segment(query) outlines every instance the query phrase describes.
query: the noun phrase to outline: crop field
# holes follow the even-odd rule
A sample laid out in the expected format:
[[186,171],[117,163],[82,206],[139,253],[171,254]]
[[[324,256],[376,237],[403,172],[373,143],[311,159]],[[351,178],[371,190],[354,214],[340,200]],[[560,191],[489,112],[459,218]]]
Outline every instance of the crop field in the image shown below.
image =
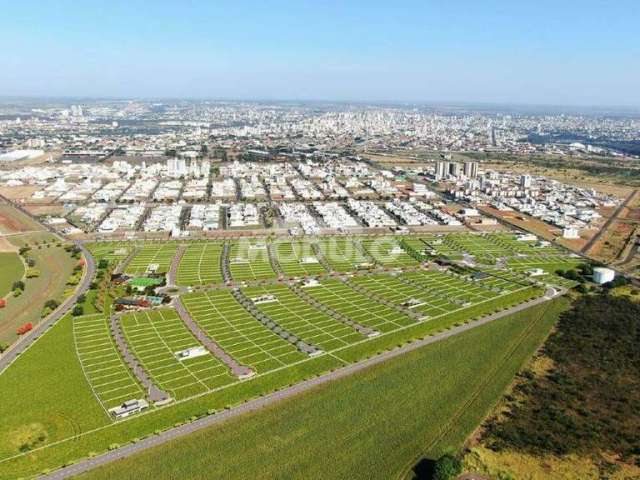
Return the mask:
[[291,289],[282,285],[276,286],[247,288],[242,291],[247,297],[252,298],[267,294],[273,295],[276,300],[272,302],[260,303],[255,306],[279,325],[289,332],[295,335],[307,343],[319,347],[326,352],[366,338],[351,327],[336,320],[325,313],[321,312],[296,295]]
[[353,240],[348,238],[325,238],[317,241],[318,248],[333,270],[342,273],[355,271],[364,268],[370,267],[372,263],[372,259],[363,254],[356,246]]
[[205,285],[217,283],[222,283],[221,263],[222,259],[223,244],[219,242],[207,242],[203,243],[189,244],[186,249],[178,267],[177,278],[177,284],[183,286],[188,286]]
[[82,366],[82,370],[94,393],[106,410],[119,405],[127,400],[145,398],[145,393],[121,357],[112,338],[106,317],[100,314],[77,317],[73,319],[73,333],[75,341],[76,352]]
[[305,289],[307,293],[317,301],[358,323],[364,326],[372,328],[381,332],[388,332],[415,322],[410,317],[385,305],[381,304],[354,290],[339,280],[323,280],[319,286]]
[[284,274],[290,277],[299,277],[310,276],[327,273],[314,252],[311,243],[300,241],[282,241],[274,243],[274,248],[277,254],[277,260]]
[[157,273],[165,273],[168,271],[177,249],[177,244],[173,242],[168,243],[150,243],[140,246],[129,264],[126,268],[126,273],[133,275],[140,275],[145,273],[150,265],[158,265]]
[[179,400],[230,383],[233,379],[226,366],[211,354],[182,360],[176,359],[176,352],[201,345],[187,328],[174,310],[163,309],[125,314],[120,320],[123,332],[133,352],[158,387],[170,393],[172,397]]
[[295,346],[278,336],[259,322],[238,303],[228,290],[220,290],[203,293],[191,293],[182,297],[183,302],[192,317],[197,323],[216,343],[241,364],[252,368],[261,373],[291,364],[306,359],[306,355],[297,350]]
[[363,247],[367,252],[377,263],[387,267],[404,267],[417,265],[417,261],[407,254],[405,250],[401,248],[399,240],[390,237],[384,238],[371,238],[363,239],[361,243]]
[[20,280],[23,276],[24,272],[24,267],[21,259],[16,252],[0,252],[0,299],[11,291],[13,282]]
[[231,244],[229,255],[229,266],[232,278],[236,281],[245,281],[269,279],[278,277],[271,266],[267,247],[265,241],[257,241],[243,240]]

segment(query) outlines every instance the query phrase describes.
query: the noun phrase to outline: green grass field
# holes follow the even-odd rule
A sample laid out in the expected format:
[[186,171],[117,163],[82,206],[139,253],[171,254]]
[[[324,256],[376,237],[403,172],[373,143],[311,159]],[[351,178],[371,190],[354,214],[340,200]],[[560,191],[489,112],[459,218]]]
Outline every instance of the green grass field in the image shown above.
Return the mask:
[[13,282],[22,279],[24,272],[24,266],[18,254],[14,252],[0,252],[0,299],[6,295],[11,291]]
[[177,249],[177,244],[173,242],[167,243],[150,243],[139,246],[133,258],[126,268],[126,273],[133,275],[144,275],[150,265],[156,265],[158,273],[165,273],[168,271]]
[[383,237],[379,238],[370,238],[361,240],[361,245],[365,250],[377,263],[386,267],[398,267],[415,266],[418,262],[410,256],[401,248],[399,240],[392,237]]
[[353,239],[347,238],[326,238],[317,240],[318,248],[323,256],[334,271],[339,272],[352,272],[364,267],[367,267],[374,261],[361,252],[356,246]]
[[317,388],[296,398],[165,445],[99,469],[80,478],[95,480],[117,478],[141,480],[163,478],[197,479],[202,477],[233,479],[260,478],[388,479],[404,477],[422,456],[436,457],[445,451],[459,448],[467,436],[489,411],[518,370],[546,336],[560,311],[566,307],[566,300],[557,300],[553,303],[540,306],[410,353],[347,378]]
[[130,242],[101,242],[97,243],[88,243],[85,245],[97,261],[104,259],[115,265],[116,264],[127,257],[131,251],[135,248],[135,244]]
[[278,262],[284,274],[289,277],[300,277],[317,275],[327,273],[312,249],[311,243],[300,241],[291,242],[287,241],[281,241],[275,243],[274,247],[277,255]]
[[174,310],[170,309],[157,310],[128,313],[120,318],[122,329],[131,348],[145,370],[159,387],[170,393],[173,398],[180,399],[203,393],[209,390],[229,383],[234,380],[224,365],[209,353],[202,356],[180,360],[176,357],[176,353],[186,349],[200,346],[200,344],[183,323]]
[[[0,459],[23,452],[46,443],[51,443],[109,423],[110,420],[91,390],[76,355],[76,347],[74,343],[72,318],[68,316],[60,321],[44,336],[18,358],[13,365],[0,375],[0,419]],[[16,478],[4,472],[0,477],[7,478]]]
[[223,246],[221,242],[192,243],[187,246],[178,268],[176,284],[182,286],[192,286],[205,285],[219,283],[223,281],[221,270],[221,258]]
[[106,410],[119,405],[126,400],[144,398],[145,392],[120,356],[110,332],[107,319],[101,314],[77,317],[73,319],[73,332],[77,356],[82,366],[83,371],[95,394]]
[[258,241],[242,240],[231,244],[229,255],[229,266],[232,278],[236,281],[260,280],[276,278],[277,274],[273,270],[270,263],[267,247],[265,241]]
[[189,294],[182,297],[185,306],[198,325],[228,353],[241,364],[252,368],[259,372],[265,372],[291,364],[305,359],[306,355],[302,354],[290,343],[284,340],[260,323],[239,304],[228,291],[213,291],[205,293]]
[[251,299],[264,295],[274,295],[275,301],[256,304],[257,308],[267,315],[280,326],[309,344],[316,346],[325,351],[330,351],[337,348],[345,346],[357,341],[361,341],[365,338],[351,327],[318,310],[299,297],[287,287],[282,285],[276,285],[265,287],[255,287],[243,289],[244,294]]
[[388,306],[374,301],[369,297],[352,289],[339,280],[323,280],[320,286],[306,289],[306,293],[322,304],[364,326],[369,327],[381,332],[389,332],[408,325],[414,322],[410,317]]
[[[66,284],[72,274],[73,268],[78,264],[78,260],[71,258],[70,254],[66,252],[60,242],[47,233],[42,232],[13,237],[9,240],[17,246],[28,246],[32,249],[26,255],[35,261],[35,269],[40,273],[37,277],[25,279],[25,291],[18,297],[8,296],[7,301],[7,306],[0,310],[0,342],[12,342],[17,338],[16,329],[20,326],[28,322],[36,323],[40,321],[45,302],[51,299],[61,302],[71,287]],[[0,269],[0,279],[5,276],[4,264]],[[18,272],[14,271],[13,276]]]
[[[323,277],[317,286],[296,287],[277,282],[266,245],[256,240],[231,242],[230,267],[234,280],[266,280],[258,286],[242,286],[242,293],[250,299],[267,294],[274,295],[273,301],[254,302],[257,312],[235,300],[231,289],[221,284],[222,242],[188,242],[178,270],[178,284],[204,287],[180,297],[198,326],[237,362],[252,369],[257,375],[240,382],[210,353],[186,359],[176,354],[184,349],[202,346],[171,307],[124,314],[119,321],[130,349],[155,384],[175,398],[170,405],[146,411],[122,421],[113,421],[105,411],[127,399],[146,396],[116,349],[110,333],[107,318],[93,309],[87,309],[84,316],[61,321],[0,377],[0,392],[6,379],[29,372],[22,380],[27,390],[45,386],[26,422],[19,415],[0,436],[27,438],[27,450],[16,440],[0,447],[0,479],[25,476],[87,456],[91,452],[103,452],[112,444],[123,444],[214,410],[219,410],[293,384],[344,365],[355,362],[523,302],[542,294],[542,288],[532,288],[522,273],[495,267],[482,267],[490,275],[472,279],[471,272],[461,274],[413,268],[400,272],[395,267],[419,265],[405,253],[390,260],[398,241],[391,238],[384,249],[375,250],[372,238],[338,238],[317,239],[318,250],[333,270],[347,272],[361,269],[358,275],[347,275],[341,280]],[[142,274],[155,262],[162,273],[168,270],[179,243],[138,243],[115,242],[89,245],[98,257],[117,263],[135,249],[135,255],[126,270],[133,274]],[[302,277],[325,271],[322,263],[306,263],[299,260],[317,253],[307,240],[275,243],[270,249],[288,276]],[[54,383],[42,378],[49,370],[37,371],[31,362],[44,358],[41,349],[52,349],[50,339],[55,336],[60,364],[73,365],[68,372],[59,372]],[[78,410],[67,418],[74,427],[57,427],[48,416],[74,388],[81,392],[72,404]],[[0,402],[0,413],[23,408],[19,397],[11,395]],[[313,357],[299,350],[298,339],[322,349],[326,354]],[[377,330],[378,336],[365,338],[349,321]],[[362,264],[395,268],[393,272],[361,270]],[[48,255],[55,246],[37,246],[32,255]],[[266,325],[258,320],[263,313],[279,325]]]

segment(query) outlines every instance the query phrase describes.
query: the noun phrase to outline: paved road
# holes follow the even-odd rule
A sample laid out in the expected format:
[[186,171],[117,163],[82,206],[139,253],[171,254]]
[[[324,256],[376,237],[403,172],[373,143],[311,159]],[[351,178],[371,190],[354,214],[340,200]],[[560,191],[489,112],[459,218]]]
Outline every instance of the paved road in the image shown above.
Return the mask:
[[93,257],[83,245],[77,244],[83,253],[86,263],[86,269],[82,278],[73,295],[67,299],[54,311],[43,320],[34,326],[32,330],[18,339],[13,345],[0,356],[0,374],[45,331],[52,326],[69,311],[70,311],[77,301],[80,295],[86,293],[95,275],[96,265]]
[[619,216],[622,211],[631,201],[638,192],[639,190],[636,189],[630,193],[626,199],[619,205],[611,216],[607,220],[603,225],[601,229],[585,244],[580,252],[586,255],[593,246],[602,236],[609,228],[613,222]]
[[175,297],[172,302],[173,306],[181,319],[186,326],[197,339],[210,353],[224,364],[231,370],[232,374],[239,378],[247,378],[255,374],[252,369],[244,365],[239,364],[236,360],[206,334],[195,322],[187,310],[179,297]]
[[431,344],[441,341],[506,316],[545,302],[551,299],[564,294],[566,290],[559,290],[549,289],[544,296],[501,312],[484,317],[477,321],[466,324],[427,338],[381,354],[377,356],[342,368],[326,374],[300,383],[283,390],[266,395],[222,412],[201,418],[195,421],[166,431],[158,435],[146,438],[134,444],[130,444],[98,456],[61,469],[53,473],[38,477],[44,480],[59,480],[72,477],[119,459],[126,458],[151,448],[182,437],[203,429],[249,412],[254,412],[274,403],[294,396],[318,386],[350,375],[422,347]]
[[170,397],[168,393],[157,387],[148,376],[136,357],[132,354],[122,331],[119,320],[120,314],[110,316],[109,325],[111,333],[122,356],[122,357],[138,380],[146,389],[149,398],[153,403],[167,401]]
[[4,353],[0,355],[0,374],[23,352],[42,334],[73,308],[77,302],[80,295],[86,293],[95,276],[96,268],[95,260],[88,250],[82,244],[77,243],[78,248],[82,251],[86,264],[86,268],[82,278],[71,297],[67,298],[61,305],[44,319],[35,325],[31,331],[22,336],[7,349]]

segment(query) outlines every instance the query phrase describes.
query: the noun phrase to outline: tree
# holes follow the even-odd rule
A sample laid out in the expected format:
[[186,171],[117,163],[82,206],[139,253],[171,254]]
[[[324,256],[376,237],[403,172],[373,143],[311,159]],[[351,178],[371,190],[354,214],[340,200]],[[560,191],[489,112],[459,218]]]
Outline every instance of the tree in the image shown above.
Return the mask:
[[460,460],[452,455],[446,453],[435,462],[433,480],[449,480],[456,477],[462,473],[462,464]]
[[44,306],[49,309],[52,310],[56,309],[57,308],[59,304],[56,300],[52,299],[51,299],[47,301]]
[[77,302],[80,303],[84,303],[86,299],[86,296],[83,294],[81,294],[78,298]]
[[577,292],[584,294],[588,293],[588,288],[582,283],[575,287]]
[[108,267],[109,263],[107,259],[101,259],[98,263],[98,268],[100,269],[104,269]]
[[13,282],[12,289],[13,290],[23,290],[25,289],[25,285],[23,281],[20,280],[18,281]]
[[84,314],[84,310],[82,306],[81,305],[77,305],[73,308],[72,313],[72,315],[75,316],[80,316]]

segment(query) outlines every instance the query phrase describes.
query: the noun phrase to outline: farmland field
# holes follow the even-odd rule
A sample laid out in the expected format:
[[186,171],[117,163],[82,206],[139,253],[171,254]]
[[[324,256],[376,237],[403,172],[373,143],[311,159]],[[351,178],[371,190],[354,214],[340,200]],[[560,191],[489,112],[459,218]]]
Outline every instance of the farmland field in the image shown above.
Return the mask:
[[552,306],[542,305],[405,355],[350,377],[322,386],[291,400],[202,431],[94,471],[81,477],[88,480],[119,478],[153,479],[165,476],[187,479],[201,478],[203,470],[212,477],[233,479],[264,478],[384,479],[403,478],[422,455],[433,458],[450,449],[457,448],[487,413],[524,362],[539,345],[566,304],[564,300],[556,300]]

